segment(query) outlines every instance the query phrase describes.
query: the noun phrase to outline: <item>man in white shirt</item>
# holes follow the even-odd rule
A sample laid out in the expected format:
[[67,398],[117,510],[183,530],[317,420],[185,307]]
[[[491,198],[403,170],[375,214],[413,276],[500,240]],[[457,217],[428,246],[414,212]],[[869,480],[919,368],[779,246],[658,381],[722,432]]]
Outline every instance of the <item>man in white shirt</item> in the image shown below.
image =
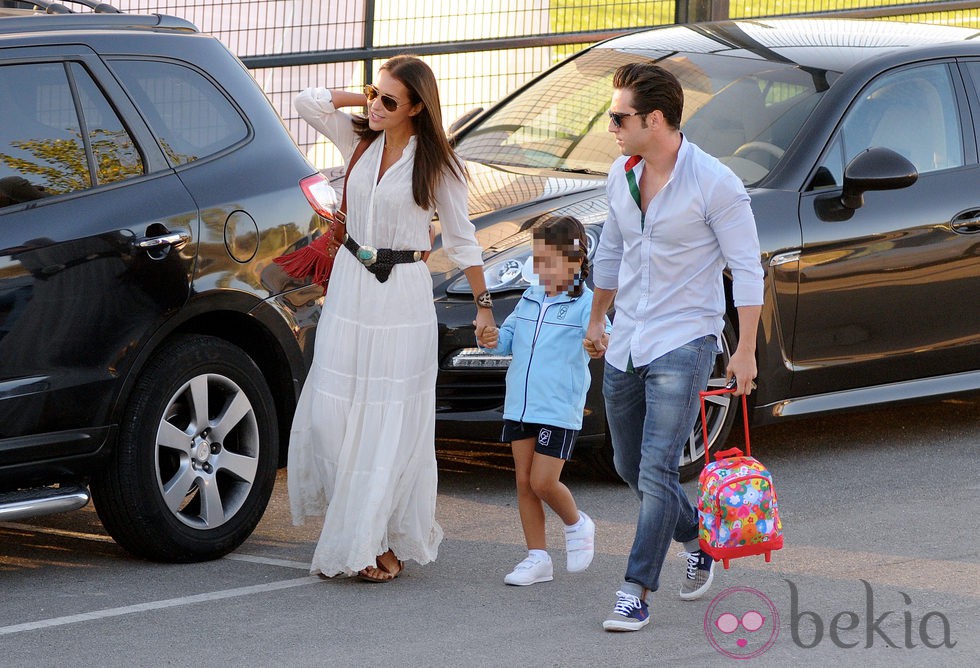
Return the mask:
[[[633,546],[614,610],[602,625],[608,631],[638,630],[649,622],[647,594],[658,589],[660,573],[671,539],[683,543],[689,560],[680,596],[687,601],[701,597],[711,585],[714,563],[698,546],[698,516],[679,482],[679,456],[694,426],[699,410],[698,392],[705,389],[719,346],[726,306],[722,271],[727,263],[732,275],[732,292],[738,315],[739,342],[727,368],[727,378],[737,380],[736,394],[749,393],[756,373],[755,346],[763,296],[763,276],[758,238],[749,198],[740,180],[728,168],[687,141],[679,130],[684,93],[675,76],[651,62],[621,66],[614,75],[609,127],[623,155],[611,167],[607,184],[609,212],[594,260],[595,293],[585,347],[594,358],[605,354],[604,395],[617,472],[641,499]],[[604,335],[604,319],[615,298],[616,313],[611,336]]]

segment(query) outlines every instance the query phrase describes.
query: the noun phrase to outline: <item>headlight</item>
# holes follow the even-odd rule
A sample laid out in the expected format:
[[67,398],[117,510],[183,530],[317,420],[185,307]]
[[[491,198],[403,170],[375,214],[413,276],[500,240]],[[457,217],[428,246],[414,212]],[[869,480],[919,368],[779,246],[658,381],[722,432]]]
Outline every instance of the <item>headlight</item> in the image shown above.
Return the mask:
[[484,350],[479,348],[465,348],[456,351],[450,360],[450,367],[455,368],[507,369],[512,359],[511,355],[491,355]]
[[[483,271],[487,288],[492,294],[512,290],[522,290],[528,287],[529,283],[522,277],[522,270],[532,253],[531,238],[529,234],[523,233],[527,240],[485,260]],[[468,294],[472,292],[466,276],[461,274],[459,278],[451,284],[447,290],[448,294]]]

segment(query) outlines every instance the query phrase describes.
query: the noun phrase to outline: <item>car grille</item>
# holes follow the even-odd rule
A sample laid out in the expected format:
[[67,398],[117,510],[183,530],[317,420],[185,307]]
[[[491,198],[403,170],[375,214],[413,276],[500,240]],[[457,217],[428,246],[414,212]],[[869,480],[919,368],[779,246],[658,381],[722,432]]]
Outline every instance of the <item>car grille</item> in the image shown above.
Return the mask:
[[505,392],[504,372],[442,371],[437,382],[436,397],[436,412],[458,412],[481,411],[500,409],[503,405]]

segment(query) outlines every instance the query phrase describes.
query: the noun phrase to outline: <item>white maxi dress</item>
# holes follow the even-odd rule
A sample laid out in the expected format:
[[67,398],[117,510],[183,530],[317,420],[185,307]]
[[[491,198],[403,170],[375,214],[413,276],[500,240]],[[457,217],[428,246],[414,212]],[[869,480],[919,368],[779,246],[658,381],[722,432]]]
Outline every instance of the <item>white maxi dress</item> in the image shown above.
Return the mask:
[[[376,563],[376,557],[391,548],[400,559],[424,564],[435,559],[443,533],[435,518],[437,471],[434,443],[437,328],[430,273],[422,261],[395,265],[386,283],[380,283],[346,248],[338,249],[316,334],[314,361],[299,400],[290,435],[287,478],[293,522],[300,525],[307,516],[324,516],[323,527],[313,558],[310,573],[326,575],[353,574]],[[421,209],[412,198],[412,176],[416,140],[413,136],[399,160],[378,180],[384,138],[382,134],[367,148],[352,170],[347,183],[347,231],[359,244],[382,248],[424,250],[430,247],[428,228],[434,211]],[[443,243],[450,259],[461,268],[482,264],[482,253],[467,213],[467,187],[459,178],[444,177],[435,193]],[[334,109],[328,89],[311,87],[298,95],[294,104],[301,116],[335,145],[348,162],[358,142],[349,115]]]

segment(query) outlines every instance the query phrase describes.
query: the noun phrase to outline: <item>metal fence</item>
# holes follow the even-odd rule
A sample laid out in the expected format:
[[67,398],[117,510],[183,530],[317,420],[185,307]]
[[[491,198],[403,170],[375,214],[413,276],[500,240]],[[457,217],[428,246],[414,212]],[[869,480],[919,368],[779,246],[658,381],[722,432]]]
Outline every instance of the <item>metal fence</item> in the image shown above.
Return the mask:
[[201,30],[217,36],[246,63],[284,119],[299,144],[320,168],[338,163],[336,151],[295,115],[290,102],[298,91],[310,85],[356,89],[371,80],[383,60],[397,53],[415,53],[430,63],[439,80],[446,125],[472,107],[488,106],[547,68],[592,42],[643,27],[714,19],[826,14],[939,23],[980,28],[980,2],[905,2],[898,0],[425,0],[236,0],[232,1],[156,0],[109,0],[123,11],[173,14],[194,22]]

